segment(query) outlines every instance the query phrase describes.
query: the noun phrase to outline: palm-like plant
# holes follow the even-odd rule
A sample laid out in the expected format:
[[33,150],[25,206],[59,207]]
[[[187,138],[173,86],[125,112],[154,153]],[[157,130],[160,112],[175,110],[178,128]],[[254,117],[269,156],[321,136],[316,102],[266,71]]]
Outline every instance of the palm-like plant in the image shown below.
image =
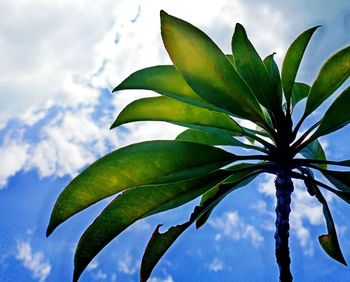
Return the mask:
[[[344,83],[350,75],[350,46],[335,53],[325,63],[311,86],[294,81],[306,47],[316,27],[306,30],[289,47],[283,62],[281,76],[272,54],[262,60],[249,40],[243,26],[237,23],[232,40],[232,54],[226,56],[207,35],[187,22],[169,15],[161,11],[161,31],[164,44],[174,65],[156,66],[136,71],[113,90],[142,89],[155,91],[162,96],[137,100],[127,105],[110,128],[131,122],[148,120],[169,122],[190,128],[179,135],[175,141],[151,141],[134,144],[117,150],[103,157],[87,168],[70,183],[60,195],[53,210],[46,235],[51,234],[55,228],[70,217],[100,200],[120,192],[94,221],[80,238],[75,255],[74,281],[76,281],[89,263],[109,242],[136,221],[154,214],[178,207],[200,196],[201,200],[186,223],[173,227],[164,233],[159,233],[159,225],[155,230],[146,248],[141,265],[141,281],[146,281],[157,262],[176,239],[194,222],[199,229],[205,223],[215,206],[229,193],[247,184],[262,172],[276,175],[276,257],[280,272],[280,281],[292,281],[288,241],[290,204],[293,187],[292,179],[300,179],[304,181],[307,191],[322,204],[328,233],[319,237],[320,244],[329,256],[341,263],[346,264],[340,248],[330,210],[320,188],[329,190],[350,204],[350,172],[327,169],[327,165],[350,167],[350,160],[340,161],[327,161],[318,138],[342,128],[350,122],[350,112],[347,108],[350,103],[350,87],[344,90],[335,100],[320,120],[299,137],[298,132],[304,120]],[[305,113],[293,128],[292,115],[294,106],[306,97]],[[253,155],[238,155],[215,146],[236,146],[257,152]],[[257,125],[254,131],[238,124],[236,118],[249,120]],[[330,181],[326,184],[316,179],[312,171],[317,171]]]

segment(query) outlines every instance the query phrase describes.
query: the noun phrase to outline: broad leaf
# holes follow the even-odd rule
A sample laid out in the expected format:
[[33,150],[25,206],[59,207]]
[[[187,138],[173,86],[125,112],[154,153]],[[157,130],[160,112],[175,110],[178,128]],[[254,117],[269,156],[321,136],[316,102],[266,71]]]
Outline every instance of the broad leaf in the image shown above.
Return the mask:
[[[233,166],[228,169],[233,173],[233,174],[224,181],[223,184],[231,184],[232,186],[230,192],[237,189],[247,185],[256,178],[260,171],[255,164],[246,163],[242,163]],[[203,204],[211,198],[215,197],[217,200],[212,204],[210,208],[203,213],[196,221],[196,228],[198,229],[205,224],[210,215],[213,210],[225,197],[229,193],[223,194],[222,193],[219,185],[217,185],[204,194],[201,199],[201,204]],[[217,198],[218,193],[221,195]]]
[[227,54],[226,56],[227,58],[231,63],[236,70],[236,65],[234,56],[230,54]]
[[346,192],[350,192],[350,171],[343,171],[325,170],[320,170],[325,177],[336,187],[342,191]]
[[310,90],[310,86],[304,83],[296,82],[295,81],[294,86],[292,91],[291,100],[292,108],[294,108],[298,102],[299,102],[308,96],[308,94]]
[[350,121],[350,112],[349,108],[350,102],[350,86],[346,90],[341,93],[328,109],[324,115],[322,119],[318,128],[311,138],[315,139],[316,138],[320,137],[335,131],[347,125]]
[[[320,161],[326,160],[326,157],[323,149],[321,145],[318,140],[315,140],[303,148],[300,152],[306,159],[311,159],[322,160]],[[327,169],[327,165],[325,164],[321,164],[317,166],[319,166],[324,169]]]
[[111,127],[113,128],[126,123],[138,121],[164,121],[173,123],[187,127],[198,128],[214,128],[211,130],[215,132],[215,128],[227,131],[234,134],[242,134],[242,128],[233,120],[229,117],[227,115],[199,107],[191,105],[166,97],[153,97],[151,98],[145,98],[134,101],[126,106],[119,115]]
[[157,185],[148,185],[132,189],[125,191],[110,203],[94,221],[84,233],[80,239],[76,250],[75,257],[74,281],[77,281],[82,272],[94,257],[113,239],[117,236],[129,226],[138,220],[144,218],[153,214],[175,208],[194,199],[222,181],[228,176],[228,172],[222,171],[217,171],[207,175],[179,182]]
[[332,94],[349,78],[350,74],[350,46],[349,46],[341,50],[336,53],[329,58],[322,67],[319,73],[310,90],[308,97],[305,111],[304,116],[305,117],[312,113],[316,109]]
[[263,62],[254,47],[249,40],[243,26],[237,23],[235,29],[232,39],[232,52],[234,56],[237,70],[239,73],[247,83],[260,104],[262,105],[270,111],[274,112],[281,107],[281,100],[277,100],[280,98],[274,95],[278,94],[272,90],[272,84],[268,73]]
[[161,66],[156,66],[143,69],[136,71],[119,84],[113,91],[132,89],[141,89],[154,91],[165,96],[167,96],[183,102],[211,109],[220,111],[220,110],[199,96],[191,89],[173,65],[163,65]]
[[282,67],[282,71],[281,76],[283,89],[287,104],[289,109],[289,106],[294,84],[298,70],[306,48],[315,30],[320,26],[316,26],[305,31],[294,40],[288,49],[283,62]]
[[162,225],[158,225],[152,235],[148,243],[142,259],[141,265],[140,278],[140,282],[146,282],[155,266],[168,249],[183,232],[194,223],[197,218],[210,208],[221,195],[226,193],[229,186],[225,185],[221,187],[220,192],[217,196],[209,199],[204,203],[199,206],[196,206],[188,221],[180,225],[175,226],[170,228],[164,233],[160,233],[159,229]]
[[237,160],[237,156],[217,148],[201,144],[187,142],[169,141],[150,141],[131,145],[120,149],[108,154],[91,165],[75,178],[71,182],[60,195],[55,204],[47,231],[47,235],[51,234],[56,227],[73,215],[100,200],[124,190],[135,187],[147,184],[164,183],[178,181],[192,177],[206,174],[232,162]]
[[273,93],[272,97],[276,99],[276,105],[280,108],[282,104],[282,87],[280,73],[277,65],[274,59],[275,52],[265,58],[263,62],[270,77],[272,85],[272,89]]
[[175,66],[184,78],[188,84],[197,94],[217,107],[225,109],[237,116],[257,122],[264,125],[261,109],[256,99],[245,82],[237,72],[227,58],[213,41],[204,33],[192,25],[178,18],[169,15],[161,10],[161,28],[162,38],[166,49]]
[[[320,244],[325,251],[330,257],[343,264],[347,265],[338,242],[335,225],[329,208],[326,200],[319,189],[317,185],[312,182],[305,180],[305,184],[311,196],[315,196],[318,200],[323,206],[323,212],[326,222],[328,234],[323,235],[319,236],[319,240]],[[314,179],[314,175],[310,169],[306,169],[305,171],[308,176],[312,179]]]
[[189,129],[181,133],[176,137],[176,140],[181,141],[195,142],[198,143],[210,145],[214,145],[214,146],[218,145],[237,146],[243,148],[257,150],[266,153],[266,151],[264,148],[246,144],[232,137],[230,134],[223,132],[216,134],[204,131]]

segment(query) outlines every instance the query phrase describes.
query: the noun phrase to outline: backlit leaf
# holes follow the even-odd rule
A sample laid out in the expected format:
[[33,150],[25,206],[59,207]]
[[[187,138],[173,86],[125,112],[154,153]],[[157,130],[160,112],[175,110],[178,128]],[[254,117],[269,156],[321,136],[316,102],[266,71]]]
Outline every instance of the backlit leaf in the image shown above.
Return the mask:
[[305,117],[312,113],[316,109],[331,95],[349,78],[350,74],[350,46],[349,46],[341,50],[336,53],[329,58],[322,67],[319,73],[310,90],[308,97],[305,111],[304,116]]
[[278,99],[277,93],[272,90],[272,85],[270,77],[261,58],[248,38],[244,28],[241,24],[237,23],[235,29],[232,39],[232,52],[234,56],[236,68],[239,73],[247,83],[260,104],[269,110],[274,112],[281,107],[281,100]]
[[245,82],[237,72],[225,55],[211,39],[204,33],[192,25],[178,18],[169,15],[161,10],[161,28],[162,38],[166,49],[175,66],[184,78],[188,84],[197,94],[217,107],[225,109],[237,116],[251,120],[265,125],[260,107],[251,91]]
[[309,29],[305,31],[294,40],[288,49],[283,62],[282,67],[282,71],[281,76],[283,89],[287,104],[289,107],[294,84],[299,67],[305,51],[308,44],[312,36],[315,31],[319,26],[314,27]]
[[77,281],[82,272],[94,257],[113,239],[117,236],[129,226],[138,220],[160,212],[175,208],[194,199],[222,181],[228,176],[228,172],[222,171],[217,171],[207,175],[178,182],[156,185],[148,185],[131,189],[125,191],[111,202],[94,221],[84,233],[80,239],[76,250],[75,257],[74,281]]
[[71,182],[60,195],[55,204],[47,231],[47,236],[60,224],[73,215],[102,199],[127,189],[147,184],[164,183],[177,181],[205,174],[215,170],[238,159],[237,156],[217,148],[197,143],[172,141],[150,141],[135,144],[125,147],[108,154],[91,165],[75,178]]
[[227,115],[192,105],[187,104],[167,97],[153,97],[151,98],[145,98],[134,101],[126,106],[119,115],[111,127],[113,128],[126,123],[138,121],[165,121],[188,127],[197,128],[212,128],[215,133],[215,128],[228,131],[234,134],[241,134],[243,129],[233,120],[229,117]]

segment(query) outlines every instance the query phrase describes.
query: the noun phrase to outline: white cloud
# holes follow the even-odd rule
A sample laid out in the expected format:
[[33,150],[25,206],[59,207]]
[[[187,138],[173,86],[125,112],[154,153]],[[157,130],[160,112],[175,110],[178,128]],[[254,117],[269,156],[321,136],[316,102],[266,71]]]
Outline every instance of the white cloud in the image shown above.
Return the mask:
[[5,138],[3,143],[0,147],[0,157],[1,161],[0,168],[0,189],[6,185],[9,177],[14,175],[23,168],[26,162],[28,157],[28,153],[29,145],[22,142],[21,132],[20,134],[13,134],[17,136],[12,137],[13,133],[9,132]]
[[93,279],[98,281],[105,280],[107,279],[108,275],[101,270],[99,268],[98,271],[92,275]]
[[234,240],[238,240],[243,239],[250,240],[254,246],[259,246],[264,239],[257,229],[253,226],[249,224],[246,224],[236,211],[232,212],[226,212],[223,216],[215,218],[209,220],[209,224],[214,228],[219,230],[215,237],[216,240],[220,240],[224,236],[231,238]]
[[209,271],[217,272],[223,270],[224,268],[224,263],[220,260],[218,258],[214,258],[214,259],[208,266]]
[[131,275],[135,274],[138,268],[138,262],[135,262],[134,258],[129,254],[126,254],[123,258],[118,261],[118,270],[123,273],[126,274]]
[[16,259],[22,262],[23,266],[27,269],[32,272],[32,278],[42,282],[46,281],[47,278],[50,273],[51,269],[51,264],[44,259],[44,254],[41,252],[33,252],[31,246],[29,242],[18,242],[17,247]]
[[152,282],[174,282],[173,278],[169,275],[168,274],[165,278],[153,277],[152,277],[147,281]]

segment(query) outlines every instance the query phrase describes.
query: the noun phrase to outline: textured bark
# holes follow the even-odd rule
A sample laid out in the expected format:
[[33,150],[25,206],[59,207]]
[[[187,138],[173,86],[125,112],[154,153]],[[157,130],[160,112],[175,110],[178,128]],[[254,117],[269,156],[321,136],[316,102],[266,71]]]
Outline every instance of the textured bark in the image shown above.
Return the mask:
[[277,202],[276,209],[276,219],[275,226],[276,224],[275,243],[275,251],[277,263],[279,267],[280,275],[280,282],[289,282],[293,280],[292,275],[290,271],[290,255],[288,242],[289,238],[289,228],[290,230],[289,220],[291,197],[294,188],[290,177],[287,171],[281,170],[277,173],[277,177],[275,181]]

